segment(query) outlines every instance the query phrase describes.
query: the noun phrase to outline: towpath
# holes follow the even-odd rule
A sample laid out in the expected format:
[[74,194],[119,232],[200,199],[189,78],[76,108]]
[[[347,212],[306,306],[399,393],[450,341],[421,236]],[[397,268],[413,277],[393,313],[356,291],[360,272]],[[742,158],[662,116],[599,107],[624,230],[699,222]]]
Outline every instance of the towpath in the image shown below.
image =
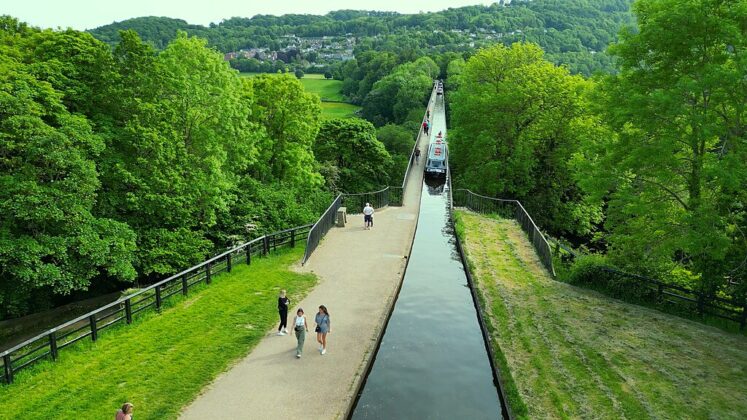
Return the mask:
[[[302,359],[295,359],[295,336],[276,336],[273,329],[246,357],[220,376],[191,404],[182,411],[181,419],[301,418],[306,419],[326,419],[345,418],[352,405],[399,289],[416,228],[422,187],[423,167],[426,153],[422,153],[419,161],[408,174],[403,207],[389,207],[375,212],[375,227],[371,230],[363,230],[362,215],[349,215],[347,227],[333,228],[300,271],[316,273],[320,282],[301,303],[293,302],[289,323],[297,307],[303,307],[310,324]],[[320,304],[326,305],[330,313],[331,325],[327,353],[323,356],[318,353],[313,321]],[[418,140],[420,151],[427,151],[428,136],[421,134]],[[428,107],[432,112],[433,98]]]

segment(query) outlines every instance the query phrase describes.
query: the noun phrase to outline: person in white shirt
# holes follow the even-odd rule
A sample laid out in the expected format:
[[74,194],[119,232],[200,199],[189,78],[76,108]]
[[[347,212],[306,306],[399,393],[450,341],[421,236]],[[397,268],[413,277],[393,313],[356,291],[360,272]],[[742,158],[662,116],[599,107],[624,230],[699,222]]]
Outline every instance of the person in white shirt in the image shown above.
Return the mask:
[[374,211],[373,207],[371,207],[370,203],[366,203],[366,204],[363,210],[364,218],[364,225],[367,230],[373,227],[373,217]]
[[294,319],[294,329],[297,339],[296,358],[301,358],[303,350],[305,339],[305,335],[308,331],[308,326],[304,312],[302,308],[298,308],[296,316]]

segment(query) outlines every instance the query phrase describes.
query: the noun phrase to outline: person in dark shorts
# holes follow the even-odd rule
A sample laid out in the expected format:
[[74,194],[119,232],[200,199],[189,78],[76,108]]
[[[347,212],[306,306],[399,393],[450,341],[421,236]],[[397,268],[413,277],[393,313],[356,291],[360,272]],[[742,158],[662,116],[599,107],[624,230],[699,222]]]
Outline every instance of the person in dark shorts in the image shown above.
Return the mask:
[[282,336],[287,335],[287,327],[288,309],[291,301],[286,295],[286,290],[281,290],[278,300],[278,309],[280,320],[280,322],[277,335]]
[[366,205],[363,210],[364,218],[364,225],[365,229],[369,230],[373,225],[373,218],[374,210],[372,206],[368,203],[366,203]]
[[415,157],[415,158],[416,163],[419,159],[420,153],[420,149],[418,148],[416,148],[414,153]]

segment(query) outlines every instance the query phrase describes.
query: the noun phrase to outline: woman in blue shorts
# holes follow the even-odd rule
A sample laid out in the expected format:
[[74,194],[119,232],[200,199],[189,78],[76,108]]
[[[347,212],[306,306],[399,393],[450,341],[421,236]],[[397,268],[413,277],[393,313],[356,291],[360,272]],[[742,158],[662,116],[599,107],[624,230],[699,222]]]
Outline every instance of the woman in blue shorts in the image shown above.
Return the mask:
[[327,334],[331,332],[330,323],[330,319],[329,314],[327,309],[324,305],[320,305],[319,310],[315,317],[315,321],[317,325],[315,330],[317,334],[317,340],[320,345],[319,350],[322,355],[326,354],[326,338]]

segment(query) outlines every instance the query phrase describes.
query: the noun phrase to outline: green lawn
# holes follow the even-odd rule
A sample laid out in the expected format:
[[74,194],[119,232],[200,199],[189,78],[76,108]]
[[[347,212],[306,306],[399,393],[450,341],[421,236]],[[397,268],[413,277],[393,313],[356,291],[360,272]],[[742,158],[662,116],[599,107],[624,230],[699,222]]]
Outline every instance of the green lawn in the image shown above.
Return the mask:
[[135,405],[135,418],[144,419],[175,418],[183,406],[188,403],[214,378],[229,367],[233,361],[247,354],[267,333],[276,320],[277,292],[282,288],[288,289],[291,300],[298,302],[316,282],[315,276],[295,273],[289,267],[300,260],[303,252],[302,246],[293,250],[280,252],[271,257],[254,259],[251,266],[243,264],[235,266],[232,273],[216,276],[212,285],[203,287],[158,314],[152,313],[145,315],[131,326],[125,326],[103,333],[96,343],[87,342],[61,352],[59,362],[46,362],[19,373],[14,384],[0,388],[0,419],[43,418],[112,419],[117,408],[128,400]]
[[459,211],[457,229],[464,241],[469,262],[488,321],[497,364],[508,372],[507,389],[512,408],[520,418],[696,418],[747,419],[747,336],[730,333],[699,323],[609,298],[595,292],[552,280],[541,266],[526,236],[514,221],[491,218]]
[[351,104],[335,102],[324,102],[321,104],[322,112],[322,118],[351,118],[356,116],[354,112],[359,111],[360,107]]
[[322,100],[333,101],[343,101],[344,99],[341,91],[343,82],[338,80],[328,79],[311,78],[306,75],[300,79],[300,81],[308,92],[316,93]]

